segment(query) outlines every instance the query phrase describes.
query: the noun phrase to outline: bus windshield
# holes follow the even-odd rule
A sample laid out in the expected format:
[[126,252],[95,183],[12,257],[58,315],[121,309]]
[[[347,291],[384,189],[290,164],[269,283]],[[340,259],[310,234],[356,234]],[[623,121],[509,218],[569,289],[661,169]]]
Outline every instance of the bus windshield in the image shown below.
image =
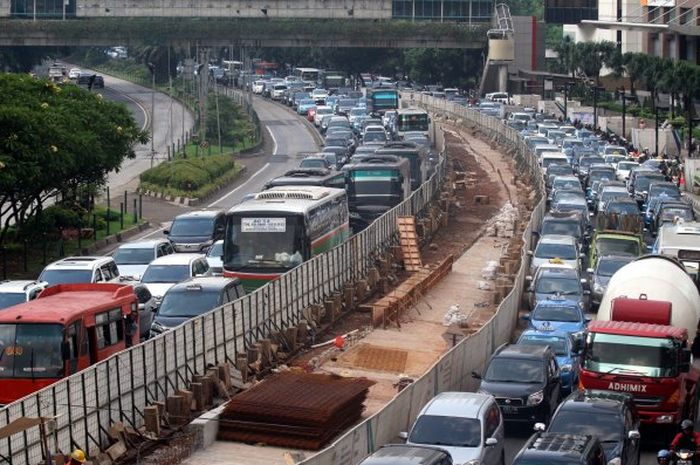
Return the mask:
[[57,324],[49,324],[30,323],[26,324],[0,324],[0,378],[55,378],[64,376],[64,366],[62,355],[63,327]]
[[400,114],[398,118],[398,130],[403,132],[410,131],[428,131],[429,127],[429,121],[427,113],[423,113],[419,114]]
[[380,170],[373,170],[369,169],[365,170],[360,169],[351,171],[351,177],[353,190],[356,195],[373,195],[382,194],[387,195],[396,194],[401,195],[402,191],[399,181],[399,173],[395,170],[388,169]]
[[230,222],[227,231],[228,243],[224,251],[224,264],[226,268],[239,270],[243,268],[293,268],[303,262],[302,238],[304,233],[303,217],[294,215],[266,214],[260,217],[250,213],[240,213],[230,217]]
[[671,339],[599,333],[589,333],[587,340],[587,347],[583,365],[585,369],[597,372],[659,377],[671,377],[675,376],[677,356],[677,348]]

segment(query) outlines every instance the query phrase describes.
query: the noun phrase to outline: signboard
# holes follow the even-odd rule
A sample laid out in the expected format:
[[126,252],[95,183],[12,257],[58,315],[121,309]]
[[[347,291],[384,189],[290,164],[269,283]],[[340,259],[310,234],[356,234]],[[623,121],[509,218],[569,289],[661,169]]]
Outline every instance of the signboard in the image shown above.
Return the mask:
[[641,6],[656,7],[675,7],[676,1],[674,0],[640,0],[641,4]]
[[241,232],[261,233],[274,232],[286,232],[286,218],[241,218]]

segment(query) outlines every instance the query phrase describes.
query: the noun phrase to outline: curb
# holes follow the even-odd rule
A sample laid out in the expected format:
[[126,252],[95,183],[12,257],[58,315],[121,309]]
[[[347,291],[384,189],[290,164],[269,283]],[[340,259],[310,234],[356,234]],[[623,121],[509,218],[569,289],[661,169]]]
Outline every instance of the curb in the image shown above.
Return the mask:
[[122,242],[151,227],[150,222],[146,221],[145,222],[125,230],[113,235],[108,236],[95,242],[95,243],[81,249],[80,252],[81,255],[90,255],[112,244],[118,243]]

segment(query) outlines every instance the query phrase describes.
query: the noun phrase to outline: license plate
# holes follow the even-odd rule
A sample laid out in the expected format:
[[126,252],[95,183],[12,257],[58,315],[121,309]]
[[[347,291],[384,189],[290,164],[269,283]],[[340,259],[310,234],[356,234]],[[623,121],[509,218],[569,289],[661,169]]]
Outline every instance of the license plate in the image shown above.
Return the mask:
[[503,414],[517,414],[518,410],[517,407],[506,405],[501,406],[501,407]]

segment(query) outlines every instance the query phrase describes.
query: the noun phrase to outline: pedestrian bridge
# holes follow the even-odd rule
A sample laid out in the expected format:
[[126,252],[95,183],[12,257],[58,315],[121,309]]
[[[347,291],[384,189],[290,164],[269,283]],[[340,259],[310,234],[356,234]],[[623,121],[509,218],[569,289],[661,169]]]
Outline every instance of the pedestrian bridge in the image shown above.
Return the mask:
[[102,46],[140,44],[197,44],[209,46],[278,47],[360,47],[383,48],[439,48],[480,49],[486,46],[486,34],[494,9],[493,0],[442,0],[427,2],[408,0],[96,0],[43,1],[28,0],[0,0],[0,46]]

